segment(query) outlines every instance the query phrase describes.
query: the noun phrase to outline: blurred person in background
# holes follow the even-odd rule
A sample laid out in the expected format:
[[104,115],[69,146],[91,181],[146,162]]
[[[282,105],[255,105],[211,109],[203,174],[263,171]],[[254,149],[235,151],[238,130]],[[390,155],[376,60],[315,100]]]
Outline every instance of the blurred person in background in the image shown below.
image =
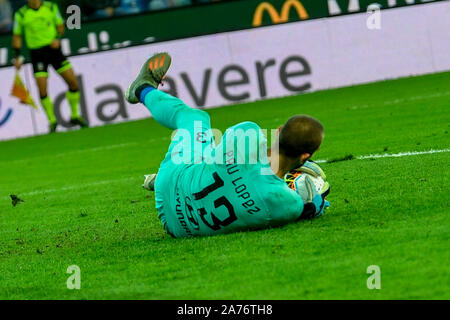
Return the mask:
[[29,50],[35,78],[39,91],[42,106],[49,120],[50,133],[55,132],[57,125],[57,121],[54,114],[53,103],[47,93],[48,66],[51,65],[64,80],[68,86],[66,97],[69,103],[71,111],[70,124],[86,127],[87,123],[82,118],[79,111],[80,93],[77,79],[70,63],[63,54],[60,47],[60,39],[64,32],[64,21],[56,4],[51,2],[38,0],[27,0],[29,2],[17,11],[14,16],[13,39],[12,44],[15,55],[14,61],[14,65],[19,71],[24,59],[21,53],[23,36]]
[[192,0],[192,1],[194,4],[203,3],[218,2],[223,0]]
[[163,9],[180,6],[187,6],[192,4],[192,0],[150,0],[149,7],[150,10],[158,10]]
[[90,0],[81,0],[81,9],[82,13],[90,18],[106,18],[111,17],[115,14],[115,10],[120,4],[121,0],[98,0],[94,1]]
[[12,16],[13,12],[9,0],[0,0],[0,33],[5,33],[11,31],[12,25]]
[[120,5],[115,10],[115,14],[118,15],[136,14],[148,10],[148,4],[149,0],[121,0]]

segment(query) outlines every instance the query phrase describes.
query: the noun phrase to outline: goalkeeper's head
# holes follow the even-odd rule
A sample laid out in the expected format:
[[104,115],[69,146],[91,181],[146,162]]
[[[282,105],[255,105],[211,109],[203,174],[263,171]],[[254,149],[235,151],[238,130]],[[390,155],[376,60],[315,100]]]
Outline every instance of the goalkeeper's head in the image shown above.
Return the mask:
[[300,166],[314,154],[319,148],[324,137],[324,129],[321,123],[315,118],[305,115],[294,115],[284,125],[279,128],[278,145],[280,154],[291,162],[292,168],[295,168]]

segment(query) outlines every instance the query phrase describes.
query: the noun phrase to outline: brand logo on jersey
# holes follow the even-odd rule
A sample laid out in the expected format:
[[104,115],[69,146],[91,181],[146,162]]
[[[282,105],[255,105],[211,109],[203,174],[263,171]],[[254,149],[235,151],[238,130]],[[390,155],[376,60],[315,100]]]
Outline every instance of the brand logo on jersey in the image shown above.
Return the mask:
[[192,233],[186,221],[185,216],[183,213],[182,209],[182,205],[179,192],[178,193],[178,188],[176,191],[176,199],[175,210],[177,218],[181,226],[189,237]]
[[185,200],[185,213],[188,220],[193,228],[197,230],[199,229],[199,225],[198,220],[195,215],[194,209],[191,204],[191,199],[188,197],[186,197]]

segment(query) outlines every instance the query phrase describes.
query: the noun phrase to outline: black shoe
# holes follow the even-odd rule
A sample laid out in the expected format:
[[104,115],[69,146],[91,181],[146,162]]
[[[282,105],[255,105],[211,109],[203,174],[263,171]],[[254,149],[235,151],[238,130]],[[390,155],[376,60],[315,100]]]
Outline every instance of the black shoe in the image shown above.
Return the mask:
[[82,128],[87,128],[88,126],[88,125],[83,118],[79,117],[75,118],[71,118],[70,122],[71,124],[77,126],[75,125],[79,125]]
[[50,133],[55,133],[56,131],[57,125],[59,125],[55,122],[56,123],[50,123],[49,128]]

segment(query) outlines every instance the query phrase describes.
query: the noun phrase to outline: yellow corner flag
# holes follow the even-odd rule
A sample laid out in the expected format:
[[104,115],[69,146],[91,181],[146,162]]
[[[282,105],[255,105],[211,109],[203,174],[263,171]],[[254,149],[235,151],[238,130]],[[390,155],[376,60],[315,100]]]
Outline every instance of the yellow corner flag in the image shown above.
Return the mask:
[[29,105],[37,110],[38,108],[29,92],[25,86],[18,72],[16,72],[14,82],[11,93],[11,96],[14,96],[20,99],[20,102],[24,104]]

